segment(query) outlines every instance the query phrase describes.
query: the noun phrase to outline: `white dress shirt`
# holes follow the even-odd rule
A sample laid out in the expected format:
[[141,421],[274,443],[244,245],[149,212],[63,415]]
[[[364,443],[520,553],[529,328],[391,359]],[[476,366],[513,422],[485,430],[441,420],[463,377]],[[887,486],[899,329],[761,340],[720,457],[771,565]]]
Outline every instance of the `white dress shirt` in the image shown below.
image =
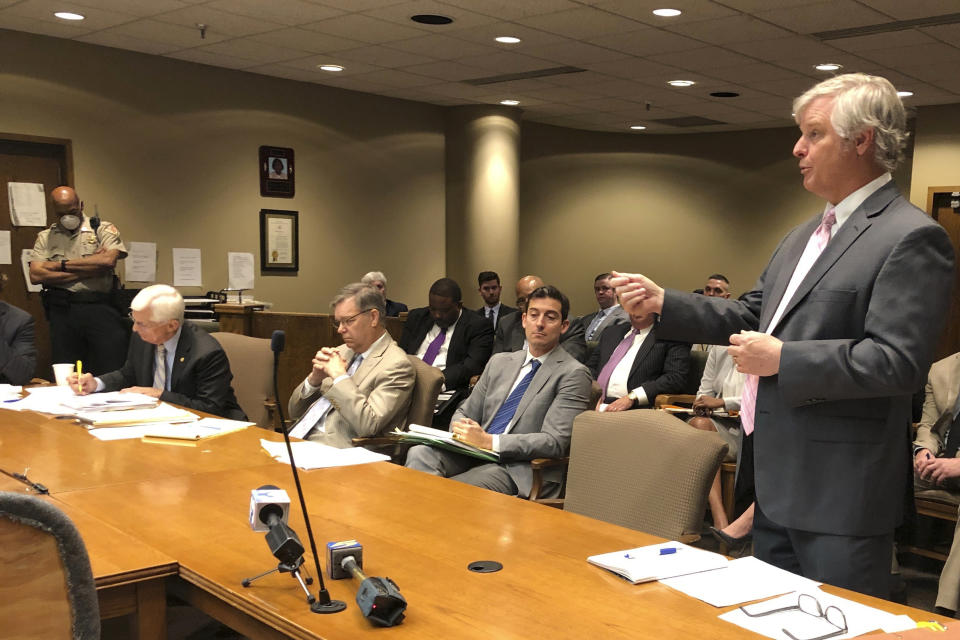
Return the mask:
[[496,326],[501,307],[501,303],[499,301],[495,306],[491,307],[485,305],[483,314],[485,318],[490,319],[490,315],[492,312],[492,322],[493,326]]
[[[611,374],[606,391],[607,397],[620,398],[628,395],[631,391],[627,388],[629,375],[641,345],[652,329],[652,325],[635,334],[633,342],[630,348]],[[633,390],[637,398],[636,402],[638,406],[643,406],[649,403],[642,385]]]
[[[442,345],[438,354],[431,365],[442,370],[446,367],[447,355],[451,338],[462,315],[463,311],[462,308],[456,321],[447,328]],[[427,333],[418,350],[416,356],[422,360],[430,344],[437,336],[440,332],[440,328],[435,322]]]

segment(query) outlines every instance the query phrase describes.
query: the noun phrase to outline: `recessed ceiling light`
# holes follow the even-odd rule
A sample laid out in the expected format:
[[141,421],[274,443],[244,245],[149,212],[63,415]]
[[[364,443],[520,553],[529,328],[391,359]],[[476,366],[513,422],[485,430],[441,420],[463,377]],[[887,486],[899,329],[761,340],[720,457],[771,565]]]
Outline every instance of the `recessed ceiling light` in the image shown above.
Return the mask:
[[669,85],[677,87],[687,87],[695,85],[695,81],[687,80],[672,80],[667,82]]
[[435,25],[444,25],[452,23],[453,19],[447,16],[432,14],[420,14],[411,16],[411,20],[420,24]]
[[633,125],[629,127],[632,130],[644,130],[648,127],[641,125]]
[[334,64],[320,64],[322,65],[317,65],[321,70],[331,72],[341,72],[344,70],[344,66]]
[[843,68],[843,65],[836,63],[824,63],[816,65],[815,66],[816,69],[822,71],[835,71]]
[[501,105],[511,106],[515,106],[520,104],[521,103],[517,100],[511,99],[500,100]]
[[75,21],[84,20],[85,16],[81,14],[70,12],[55,12],[54,15],[56,17],[65,20],[70,20]]
[[513,36],[499,36],[494,39],[498,42],[508,44],[516,44],[521,42],[521,39]]
[[897,95],[902,98],[906,97],[910,97],[914,95],[914,93],[910,91],[899,91],[898,90]]
[[681,15],[682,11],[675,9],[665,8],[663,9],[656,9],[651,12],[655,15],[663,17],[673,17]]

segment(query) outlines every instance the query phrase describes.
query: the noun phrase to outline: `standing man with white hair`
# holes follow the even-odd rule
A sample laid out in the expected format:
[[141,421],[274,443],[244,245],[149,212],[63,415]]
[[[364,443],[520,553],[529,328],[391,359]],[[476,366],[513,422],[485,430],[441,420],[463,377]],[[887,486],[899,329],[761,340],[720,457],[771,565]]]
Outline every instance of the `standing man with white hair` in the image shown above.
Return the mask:
[[[184,319],[184,302],[180,293],[171,286],[159,284],[147,287],[140,291],[131,302],[134,335],[131,336],[127,358],[122,368],[95,378],[92,374],[84,373],[80,380],[83,395],[95,392],[123,390],[142,393],[172,403],[231,419],[247,420],[237,401],[231,385],[232,375],[227,357],[220,344],[204,330]],[[77,374],[71,374],[70,385],[77,385]]]
[[399,313],[408,311],[408,307],[403,303],[390,300],[386,298],[386,287],[387,281],[385,275],[379,271],[370,271],[362,277],[361,283],[375,287],[384,297],[386,303],[385,312],[385,316],[390,317],[397,317]]
[[801,134],[794,149],[805,189],[827,201],[822,213],[791,231],[777,248],[754,289],[735,301],[664,289],[640,274],[613,274],[624,307],[660,313],[659,335],[665,339],[722,344],[729,338],[729,353],[745,377],[740,411],[744,434],[754,434],[756,504],[754,528],[755,557],[809,578],[881,597],[890,596],[890,568],[894,529],[901,523],[912,488],[910,451],[911,395],[925,377],[949,302],[954,270],[954,252],[945,230],[906,200],[890,178],[906,142],[906,114],[890,81],[862,74],[845,74],[820,83],[795,100],[793,109]]

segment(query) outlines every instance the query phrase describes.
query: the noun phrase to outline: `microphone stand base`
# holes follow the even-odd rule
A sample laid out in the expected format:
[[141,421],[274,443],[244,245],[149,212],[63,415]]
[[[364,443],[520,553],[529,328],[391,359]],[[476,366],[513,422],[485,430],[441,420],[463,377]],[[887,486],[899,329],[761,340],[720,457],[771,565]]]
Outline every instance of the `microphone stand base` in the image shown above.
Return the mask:
[[330,614],[339,612],[345,610],[347,606],[344,601],[334,600],[330,600],[324,604],[317,600],[310,605],[310,609],[313,613],[322,614]]

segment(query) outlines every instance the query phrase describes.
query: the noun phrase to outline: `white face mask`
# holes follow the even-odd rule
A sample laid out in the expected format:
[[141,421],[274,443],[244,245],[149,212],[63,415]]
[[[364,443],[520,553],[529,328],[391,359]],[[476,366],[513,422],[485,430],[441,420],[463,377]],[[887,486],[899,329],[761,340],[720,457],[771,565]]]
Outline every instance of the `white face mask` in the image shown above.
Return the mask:
[[61,217],[59,221],[60,225],[68,230],[72,231],[76,229],[80,226],[81,222],[80,216],[73,214],[68,214]]

